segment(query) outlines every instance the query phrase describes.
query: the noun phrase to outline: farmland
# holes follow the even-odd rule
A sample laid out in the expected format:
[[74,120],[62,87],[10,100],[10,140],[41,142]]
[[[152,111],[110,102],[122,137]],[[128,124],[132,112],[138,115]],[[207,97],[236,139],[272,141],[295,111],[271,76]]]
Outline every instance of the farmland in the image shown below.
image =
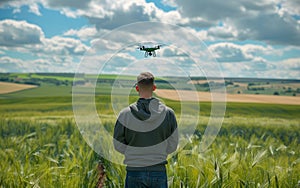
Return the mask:
[[[245,94],[226,94],[226,101],[229,102],[233,102],[254,103],[269,103],[283,104],[300,105],[300,97],[298,96],[289,96],[267,95]],[[180,91],[181,95],[181,96],[178,95],[176,90],[158,89],[155,93],[159,96],[163,98],[166,98],[174,100],[196,101],[199,102],[208,101],[212,101],[211,97],[212,97],[210,92],[185,91]],[[197,99],[193,99],[195,95],[199,95]]]
[[18,91],[23,90],[34,88],[38,87],[37,86],[25,84],[19,84],[4,82],[0,82],[0,94],[2,94],[14,92]]
[[[0,148],[0,187],[95,187],[101,172],[98,167],[99,162],[105,167],[105,187],[123,187],[125,174],[124,166],[115,164],[100,156],[85,143],[74,121],[72,105],[72,90],[71,81],[66,82],[71,76],[65,78],[55,75],[38,75],[39,87],[33,89],[0,95]],[[209,101],[200,102],[200,121],[194,134],[188,138],[188,144],[177,154],[169,158],[167,167],[170,187],[297,187],[300,179],[300,119],[299,115],[300,105],[257,103],[228,102],[222,127],[216,139],[207,151],[202,152],[199,146],[210,115],[211,105]],[[100,118],[104,119],[106,126],[113,127],[116,118],[111,105],[111,86],[107,80],[116,79],[112,74],[101,79],[103,80],[101,87],[97,88],[95,98],[97,110]],[[175,110],[178,116],[180,112],[180,101],[163,98],[164,102]],[[129,101],[133,101],[137,98],[137,94],[132,94]],[[22,83],[28,74],[18,81]],[[21,75],[10,75],[16,77],[21,78]],[[38,79],[36,75],[31,75],[34,79]],[[127,76],[121,79],[133,79]],[[296,91],[297,85],[291,90]],[[58,79],[62,82],[53,82]],[[90,75],[90,79],[96,79]],[[13,77],[6,76],[11,80]]]
[[[210,86],[218,86],[218,83],[224,82],[226,89],[227,94],[246,94],[265,95],[296,96],[300,96],[300,80],[272,79],[239,78],[224,78],[224,80],[215,78],[191,77],[187,83],[183,83],[188,85],[193,84],[197,91],[210,91]],[[129,80],[131,81],[135,79],[135,76],[129,75],[99,75],[101,76],[93,75],[77,74],[75,81],[74,78],[75,74],[71,73],[4,73],[0,73],[0,81],[18,83],[29,84],[37,86],[41,86],[47,84],[58,86],[73,86],[73,80],[75,84],[85,84],[97,79],[98,83],[99,82],[105,83],[111,86],[116,79],[123,80]],[[178,78],[166,77],[164,78],[157,78],[156,81],[160,89],[174,89],[168,82],[174,83],[178,81]]]

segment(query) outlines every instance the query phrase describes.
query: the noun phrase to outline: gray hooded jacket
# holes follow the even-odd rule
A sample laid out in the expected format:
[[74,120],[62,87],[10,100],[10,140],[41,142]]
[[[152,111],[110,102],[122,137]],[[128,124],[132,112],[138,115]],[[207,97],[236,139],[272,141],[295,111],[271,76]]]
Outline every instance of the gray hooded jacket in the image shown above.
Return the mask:
[[176,150],[178,143],[177,121],[173,110],[162,103],[156,98],[146,99],[140,98],[137,102],[122,110],[119,115],[114,128],[114,146],[117,151],[125,155],[124,163],[129,167],[143,167],[167,163],[166,159],[168,155]]

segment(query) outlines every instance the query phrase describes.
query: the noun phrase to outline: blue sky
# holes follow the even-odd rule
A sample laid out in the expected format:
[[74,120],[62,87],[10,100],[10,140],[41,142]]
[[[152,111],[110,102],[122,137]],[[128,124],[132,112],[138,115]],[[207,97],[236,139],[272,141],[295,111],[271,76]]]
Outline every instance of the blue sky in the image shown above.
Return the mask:
[[[115,1],[91,0],[66,1],[52,0],[37,0],[23,1],[19,0],[11,1],[5,0],[0,3],[0,72],[75,72],[80,61],[97,40],[106,34],[121,26],[142,21],[154,21],[177,25],[184,28],[193,35],[204,41],[208,49],[215,58],[225,77],[293,78],[300,79],[300,1],[266,0],[251,2],[247,0],[238,0],[227,2],[222,2],[218,0],[193,0],[189,1],[171,0],[139,0],[127,1],[123,0]],[[117,64],[123,65],[143,58],[139,51],[133,51],[118,55],[116,65],[110,67],[110,73],[118,73]],[[188,64],[188,60],[179,57],[178,50],[164,48],[160,50],[159,57],[170,57],[170,50],[174,61]],[[114,48],[117,52],[120,45],[115,42],[102,40],[107,48]],[[107,54],[102,54],[104,61]]]
[[20,21],[25,20],[29,23],[37,25],[42,28],[45,35],[45,37],[52,37],[58,35],[60,35],[67,31],[71,28],[76,29],[80,29],[83,25],[88,25],[88,21],[87,19],[83,17],[73,18],[68,18],[67,16],[63,15],[58,11],[44,8],[41,4],[39,7],[39,11],[42,15],[37,15],[29,11],[29,7],[28,6],[24,6],[20,7],[19,12],[14,13],[14,8],[12,7],[2,8],[1,11],[0,19],[3,20],[7,19],[11,19]]

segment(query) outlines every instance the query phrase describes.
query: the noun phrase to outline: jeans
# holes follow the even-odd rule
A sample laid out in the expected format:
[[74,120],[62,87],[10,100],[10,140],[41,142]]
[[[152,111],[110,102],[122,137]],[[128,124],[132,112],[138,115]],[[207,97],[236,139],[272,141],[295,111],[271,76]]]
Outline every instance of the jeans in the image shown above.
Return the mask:
[[166,188],[168,187],[167,182],[167,176],[166,171],[127,171],[125,183],[125,188]]

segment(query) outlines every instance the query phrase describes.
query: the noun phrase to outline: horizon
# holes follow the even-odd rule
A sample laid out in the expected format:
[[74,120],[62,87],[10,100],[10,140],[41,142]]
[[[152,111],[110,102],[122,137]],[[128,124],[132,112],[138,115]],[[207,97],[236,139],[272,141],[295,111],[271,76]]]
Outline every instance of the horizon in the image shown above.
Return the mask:
[[[300,78],[277,78],[257,77],[209,77],[193,75],[192,75],[187,76],[190,78],[205,79],[240,79],[244,80],[242,79],[248,80],[246,79],[265,80],[272,80],[277,81],[275,80],[282,81],[286,80],[289,81],[300,81]],[[105,76],[109,75],[110,76],[129,76],[136,77],[136,75],[134,74],[116,74],[112,73],[104,74],[99,75],[100,74],[87,73],[83,73],[65,72],[0,72],[0,76],[2,74],[42,74],[40,75],[47,74],[58,74],[56,75],[63,74],[74,74],[75,77],[75,74],[92,75],[98,75],[98,78],[99,77],[104,75]],[[166,77],[173,78],[177,77],[180,78],[184,76],[163,75],[165,76],[158,76],[158,78],[162,78]]]

